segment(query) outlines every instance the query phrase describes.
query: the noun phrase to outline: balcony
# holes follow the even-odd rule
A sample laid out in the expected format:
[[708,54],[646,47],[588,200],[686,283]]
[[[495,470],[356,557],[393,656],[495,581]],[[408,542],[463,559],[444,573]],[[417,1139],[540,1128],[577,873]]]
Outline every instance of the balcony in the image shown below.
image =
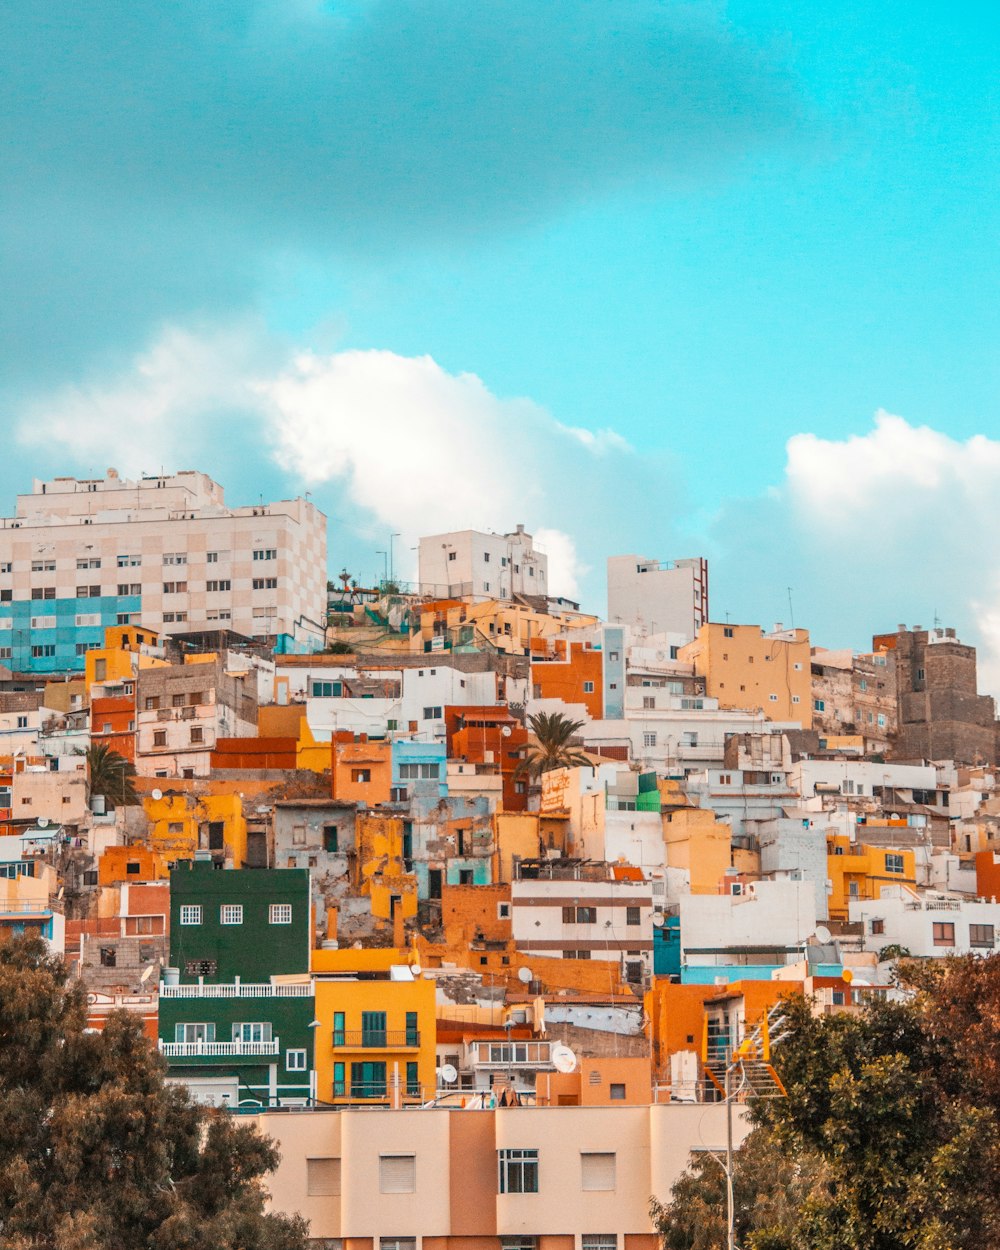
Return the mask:
[[420,1045],[420,1032],[411,1030],[375,1031],[340,1031],[333,1033],[333,1048],[354,1050],[367,1049],[418,1049]]
[[280,1055],[280,1040],[276,1038],[269,1041],[248,1042],[244,1041],[223,1041],[165,1042],[161,1040],[158,1045],[159,1051],[167,1058],[217,1058],[240,1057],[270,1057]]
[[236,983],[207,983],[167,985],[161,983],[160,996],[165,999],[252,998],[264,997],[269,998],[310,998],[313,994],[312,984],[292,984],[246,983]]

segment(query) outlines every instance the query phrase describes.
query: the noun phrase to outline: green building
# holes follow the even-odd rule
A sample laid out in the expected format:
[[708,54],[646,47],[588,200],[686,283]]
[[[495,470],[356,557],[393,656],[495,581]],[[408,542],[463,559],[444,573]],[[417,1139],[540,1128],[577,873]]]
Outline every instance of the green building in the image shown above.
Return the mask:
[[220,870],[209,858],[175,864],[170,877],[170,968],[159,990],[159,1047],[169,1064],[168,1079],[185,1082],[197,1101],[236,1107],[301,1104],[314,1097],[313,1026],[315,1003],[310,971],[311,935],[310,874],[306,869]]

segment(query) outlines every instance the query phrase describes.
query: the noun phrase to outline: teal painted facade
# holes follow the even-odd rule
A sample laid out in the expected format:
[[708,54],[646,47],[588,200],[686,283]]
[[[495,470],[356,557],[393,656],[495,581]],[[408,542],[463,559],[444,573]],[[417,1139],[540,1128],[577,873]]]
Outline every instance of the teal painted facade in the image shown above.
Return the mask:
[[179,864],[171,871],[171,924],[170,963],[178,972],[178,985],[162,985],[159,1007],[159,1045],[169,1064],[169,1077],[188,1081],[196,1095],[201,1088],[215,1091],[208,1097],[219,1101],[223,1086],[232,1091],[224,1096],[228,1105],[245,1107],[307,1102],[313,1095],[315,997],[311,981],[273,985],[271,977],[309,974],[311,943],[310,873],[305,869],[219,870],[209,860]]
[[[101,596],[84,598],[26,599],[0,603],[0,619],[5,625],[0,630],[0,663],[15,671],[41,674],[84,670],[86,649],[103,645],[104,630],[108,627],[131,622],[132,616],[141,613],[140,596]],[[85,626],[75,624],[78,616],[99,617],[99,623]],[[40,618],[54,618],[54,624],[33,629],[31,622]]]
[[662,925],[653,929],[653,945],[654,975],[680,980],[681,970],[680,916],[666,916]]

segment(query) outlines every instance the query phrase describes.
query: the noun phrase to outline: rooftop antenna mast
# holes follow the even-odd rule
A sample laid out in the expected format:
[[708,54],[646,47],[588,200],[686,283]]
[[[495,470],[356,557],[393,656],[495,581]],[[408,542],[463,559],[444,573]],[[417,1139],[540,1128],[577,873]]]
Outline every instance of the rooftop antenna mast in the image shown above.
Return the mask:
[[790,626],[793,631],[795,627],[793,603],[792,598],[792,587],[787,587],[789,607]]

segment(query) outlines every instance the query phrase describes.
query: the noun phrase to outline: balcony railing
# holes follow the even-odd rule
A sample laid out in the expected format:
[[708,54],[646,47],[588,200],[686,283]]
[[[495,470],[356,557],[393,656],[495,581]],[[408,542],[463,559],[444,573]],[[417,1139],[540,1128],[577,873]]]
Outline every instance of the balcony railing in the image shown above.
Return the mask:
[[311,998],[314,992],[312,984],[241,983],[209,983],[166,985],[161,983],[160,994],[162,998],[184,999],[280,997],[285,998]]
[[159,1042],[159,1050],[166,1058],[213,1057],[276,1056],[280,1053],[280,1040],[276,1038],[269,1041],[229,1041]]
[[370,1030],[366,1031],[334,1031],[332,1047],[348,1049],[391,1049],[420,1048],[420,1031],[409,1030],[381,1031]]

